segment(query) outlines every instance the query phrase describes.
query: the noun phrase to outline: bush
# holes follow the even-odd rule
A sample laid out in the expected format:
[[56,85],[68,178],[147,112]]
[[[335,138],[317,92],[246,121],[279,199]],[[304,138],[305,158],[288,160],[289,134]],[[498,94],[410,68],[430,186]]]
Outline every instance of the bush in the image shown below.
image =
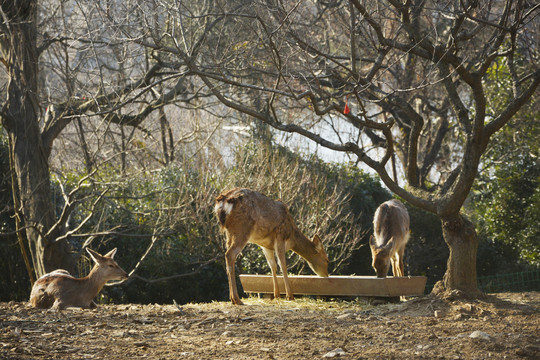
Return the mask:
[[494,178],[481,178],[475,189],[473,201],[471,202],[470,211],[478,226],[478,231],[480,239],[479,256],[480,262],[479,275],[492,275],[498,273],[521,271],[540,267],[540,231],[538,225],[540,221],[540,162],[534,157],[523,155],[518,162],[511,164],[504,164],[494,169]]
[[[213,199],[217,190],[208,182],[210,178],[188,166],[173,165],[159,170],[137,174],[125,179],[111,169],[104,167],[79,191],[78,198],[84,199],[72,216],[72,224],[79,224],[93,211],[92,219],[80,230],[93,236],[71,238],[72,245],[79,251],[88,245],[102,254],[115,247],[119,249],[116,260],[128,272],[137,266],[136,277],[121,286],[105,288],[101,302],[171,303],[174,298],[177,302],[223,300],[224,290],[228,288],[226,281],[220,286],[217,282],[220,277],[216,274],[217,264],[210,263],[193,276],[183,276],[209,260],[218,258],[221,252],[217,226],[212,213]],[[80,180],[75,173],[66,177],[65,189],[69,191],[76,187]],[[87,258],[81,257],[82,274],[87,273],[92,265]],[[97,206],[93,206],[96,196],[107,190],[106,194]],[[143,262],[138,262],[148,250]],[[175,277],[171,279],[155,281],[164,278]]]
[[[316,157],[303,158],[280,146],[262,146],[253,143],[237,152],[236,164],[224,177],[223,189],[235,187],[247,187],[257,190],[274,199],[279,199],[285,203],[296,223],[306,236],[311,237],[315,234],[319,234],[331,261],[329,268],[330,273],[336,274],[343,270],[349,258],[359,247],[364,232],[360,215],[352,209],[353,203],[344,179],[335,173],[332,166],[324,163]],[[252,273],[263,273],[270,272],[262,251],[249,249],[244,251],[240,259],[241,271]],[[304,261],[290,251],[287,262],[290,273],[312,273]]]
[[[116,260],[128,272],[137,267],[136,276],[120,286],[105,287],[99,302],[170,303],[175,300],[179,303],[224,300],[228,299],[228,287],[224,264],[224,235],[220,233],[213,213],[214,197],[223,190],[237,186],[255,189],[286,203],[298,226],[309,237],[316,233],[321,236],[331,260],[330,274],[373,275],[368,240],[373,231],[372,222],[376,208],[383,202],[391,198],[391,194],[383,188],[377,178],[363,172],[355,164],[328,164],[315,157],[302,157],[278,146],[253,142],[236,150],[232,165],[208,168],[203,161],[176,163],[155,171],[120,175],[113,166],[102,165],[90,179],[79,173],[66,173],[52,184],[58,215],[64,206],[63,190],[68,193],[76,188],[77,206],[71,215],[66,231],[85,223],[69,240],[79,257],[80,274],[85,276],[93,265],[82,249],[88,246],[103,254],[115,247],[119,249]],[[411,275],[426,275],[430,284],[441,279],[445,271],[448,249],[442,237],[440,222],[435,215],[409,207],[411,222],[411,238],[406,249],[406,272]],[[5,260],[0,266],[6,276],[1,278],[3,288],[8,290],[2,300],[25,300],[29,293],[29,284],[15,236],[4,236],[0,245],[0,255]],[[516,260],[519,254],[511,242],[495,243],[484,235],[485,225],[479,240],[478,273],[486,276],[502,266],[509,271],[520,271]],[[238,273],[268,273],[269,269],[262,251],[250,244],[237,261]],[[311,273],[305,262],[291,252],[287,255],[290,273]],[[533,218],[540,213],[537,187],[526,208],[526,214]],[[5,177],[1,183],[0,195],[4,204],[11,204],[11,192]],[[3,229],[13,229],[9,206],[0,215]],[[538,236],[538,228],[525,226],[521,231],[533,239]],[[484,226],[490,218],[486,217],[478,223]],[[1,156],[0,166],[6,166],[5,157]]]
[[[351,202],[351,197],[347,192],[352,176],[344,177],[338,168],[326,164],[315,158],[305,160],[281,147],[263,147],[253,143],[236,151],[234,165],[210,169],[200,166],[201,162],[178,163],[156,171],[134,174],[127,178],[117,173],[113,167],[102,166],[92,178],[83,180],[83,174],[69,173],[54,188],[59,213],[63,206],[62,188],[68,193],[77,188],[78,206],[72,214],[67,231],[79,225],[92,213],[90,220],[79,230],[92,236],[73,236],[69,241],[81,256],[83,247],[89,246],[102,254],[114,247],[118,247],[117,261],[127,272],[137,266],[136,277],[121,286],[106,287],[100,301],[105,302],[160,303],[223,300],[228,299],[228,287],[224,264],[224,237],[220,232],[213,210],[215,196],[223,190],[237,186],[252,188],[285,202],[299,227],[309,236],[318,233],[322,237],[330,258],[334,260],[331,265],[331,272],[337,273],[344,268],[350,255],[357,249],[364,233],[362,226],[367,221],[356,214],[354,207],[364,210],[365,206]],[[262,250],[247,248],[237,262],[238,272],[265,273],[269,271]],[[311,273],[305,262],[291,252],[288,261],[290,273]],[[80,256],[81,275],[87,274],[92,265],[88,258]],[[375,189],[376,180],[357,171],[354,175]],[[106,190],[106,195],[96,204],[95,199]],[[151,248],[143,262],[138,264],[141,257]],[[183,276],[196,271],[195,275]]]

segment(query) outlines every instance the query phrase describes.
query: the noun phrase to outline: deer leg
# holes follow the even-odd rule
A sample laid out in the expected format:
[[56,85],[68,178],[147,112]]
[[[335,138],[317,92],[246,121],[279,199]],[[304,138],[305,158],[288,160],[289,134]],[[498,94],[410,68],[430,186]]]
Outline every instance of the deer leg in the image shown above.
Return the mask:
[[273,298],[278,298],[280,297],[280,293],[277,278],[277,263],[275,257],[274,251],[273,250],[262,247],[261,247],[268,263],[271,270],[272,277],[273,283],[273,289],[274,291]]
[[[404,269],[404,263],[403,261],[405,247],[406,246],[400,247],[396,253],[397,258],[396,261],[396,266],[398,269],[400,273],[400,276],[404,277],[405,276]],[[406,301],[407,299],[408,298],[404,296],[400,296],[400,300],[402,301]]]
[[56,299],[51,308],[52,310],[57,311],[65,310],[66,306],[60,299]]
[[399,256],[399,264],[398,264],[401,274],[402,278],[403,277],[405,276],[404,267],[404,257],[405,245],[398,250]]
[[249,222],[236,224],[239,225],[226,230],[227,250],[225,254],[230,297],[232,303],[236,305],[241,305],[243,304],[239,297],[236,284],[235,273],[235,263],[237,258],[248,242],[250,234],[252,228]]
[[238,305],[243,305],[243,304],[238,295],[235,276],[235,262],[238,255],[241,251],[241,248],[234,246],[227,249],[225,254],[226,262],[227,274],[228,278],[229,286],[230,299],[233,304]]
[[402,248],[397,249],[391,260],[392,261],[392,265],[393,273],[395,277],[402,277],[404,276],[403,255],[404,251],[404,247],[400,247]]
[[395,277],[399,276],[398,273],[397,266],[397,262],[394,255],[393,257],[392,255],[391,259],[391,263],[392,271],[393,276]]
[[282,271],[284,282],[286,294],[286,298],[289,300],[294,300],[294,297],[290,286],[287,272],[286,257],[286,252],[283,246],[277,246],[275,250],[278,260],[280,267]]
[[397,251],[392,257],[391,260],[391,262],[393,274],[394,277],[398,277],[402,276],[399,267],[399,255]]

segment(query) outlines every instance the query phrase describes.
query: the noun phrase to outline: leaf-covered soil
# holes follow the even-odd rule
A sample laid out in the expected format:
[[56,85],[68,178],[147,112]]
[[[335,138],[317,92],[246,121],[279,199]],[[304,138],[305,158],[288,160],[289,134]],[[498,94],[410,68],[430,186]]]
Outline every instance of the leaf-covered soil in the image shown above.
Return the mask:
[[489,295],[479,300],[466,300],[449,297],[444,300],[430,296],[418,298],[397,304],[384,304],[374,305],[362,300],[355,301],[299,299],[294,301],[247,299],[244,306],[234,306],[225,302],[205,304],[190,304],[179,307],[172,305],[141,305],[133,304],[100,306],[96,309],[69,309],[59,312],[34,309],[25,303],[0,303],[0,359],[7,359],[231,359],[322,359],[326,358],[361,359],[540,359],[540,292]]

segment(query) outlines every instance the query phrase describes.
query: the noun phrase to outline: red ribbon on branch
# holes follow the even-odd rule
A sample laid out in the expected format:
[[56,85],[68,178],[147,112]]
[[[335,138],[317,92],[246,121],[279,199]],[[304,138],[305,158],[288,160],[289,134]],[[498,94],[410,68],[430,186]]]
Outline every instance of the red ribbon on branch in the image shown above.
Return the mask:
[[348,105],[348,95],[346,98],[345,106],[343,111],[343,115],[344,113],[345,115],[350,113],[350,109]]

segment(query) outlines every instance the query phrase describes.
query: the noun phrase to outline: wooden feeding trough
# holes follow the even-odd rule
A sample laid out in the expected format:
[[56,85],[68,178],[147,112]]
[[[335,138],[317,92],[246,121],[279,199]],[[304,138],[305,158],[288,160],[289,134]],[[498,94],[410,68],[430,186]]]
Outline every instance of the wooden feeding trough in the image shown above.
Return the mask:
[[[294,295],[338,296],[368,296],[385,297],[414,296],[423,295],[427,278],[423,276],[377,278],[374,276],[331,276],[326,278],[315,276],[293,276],[289,275],[289,281]],[[240,275],[240,279],[245,293],[273,294],[273,284],[271,275]],[[278,276],[278,281],[280,292],[284,295],[285,289],[282,276]]]

